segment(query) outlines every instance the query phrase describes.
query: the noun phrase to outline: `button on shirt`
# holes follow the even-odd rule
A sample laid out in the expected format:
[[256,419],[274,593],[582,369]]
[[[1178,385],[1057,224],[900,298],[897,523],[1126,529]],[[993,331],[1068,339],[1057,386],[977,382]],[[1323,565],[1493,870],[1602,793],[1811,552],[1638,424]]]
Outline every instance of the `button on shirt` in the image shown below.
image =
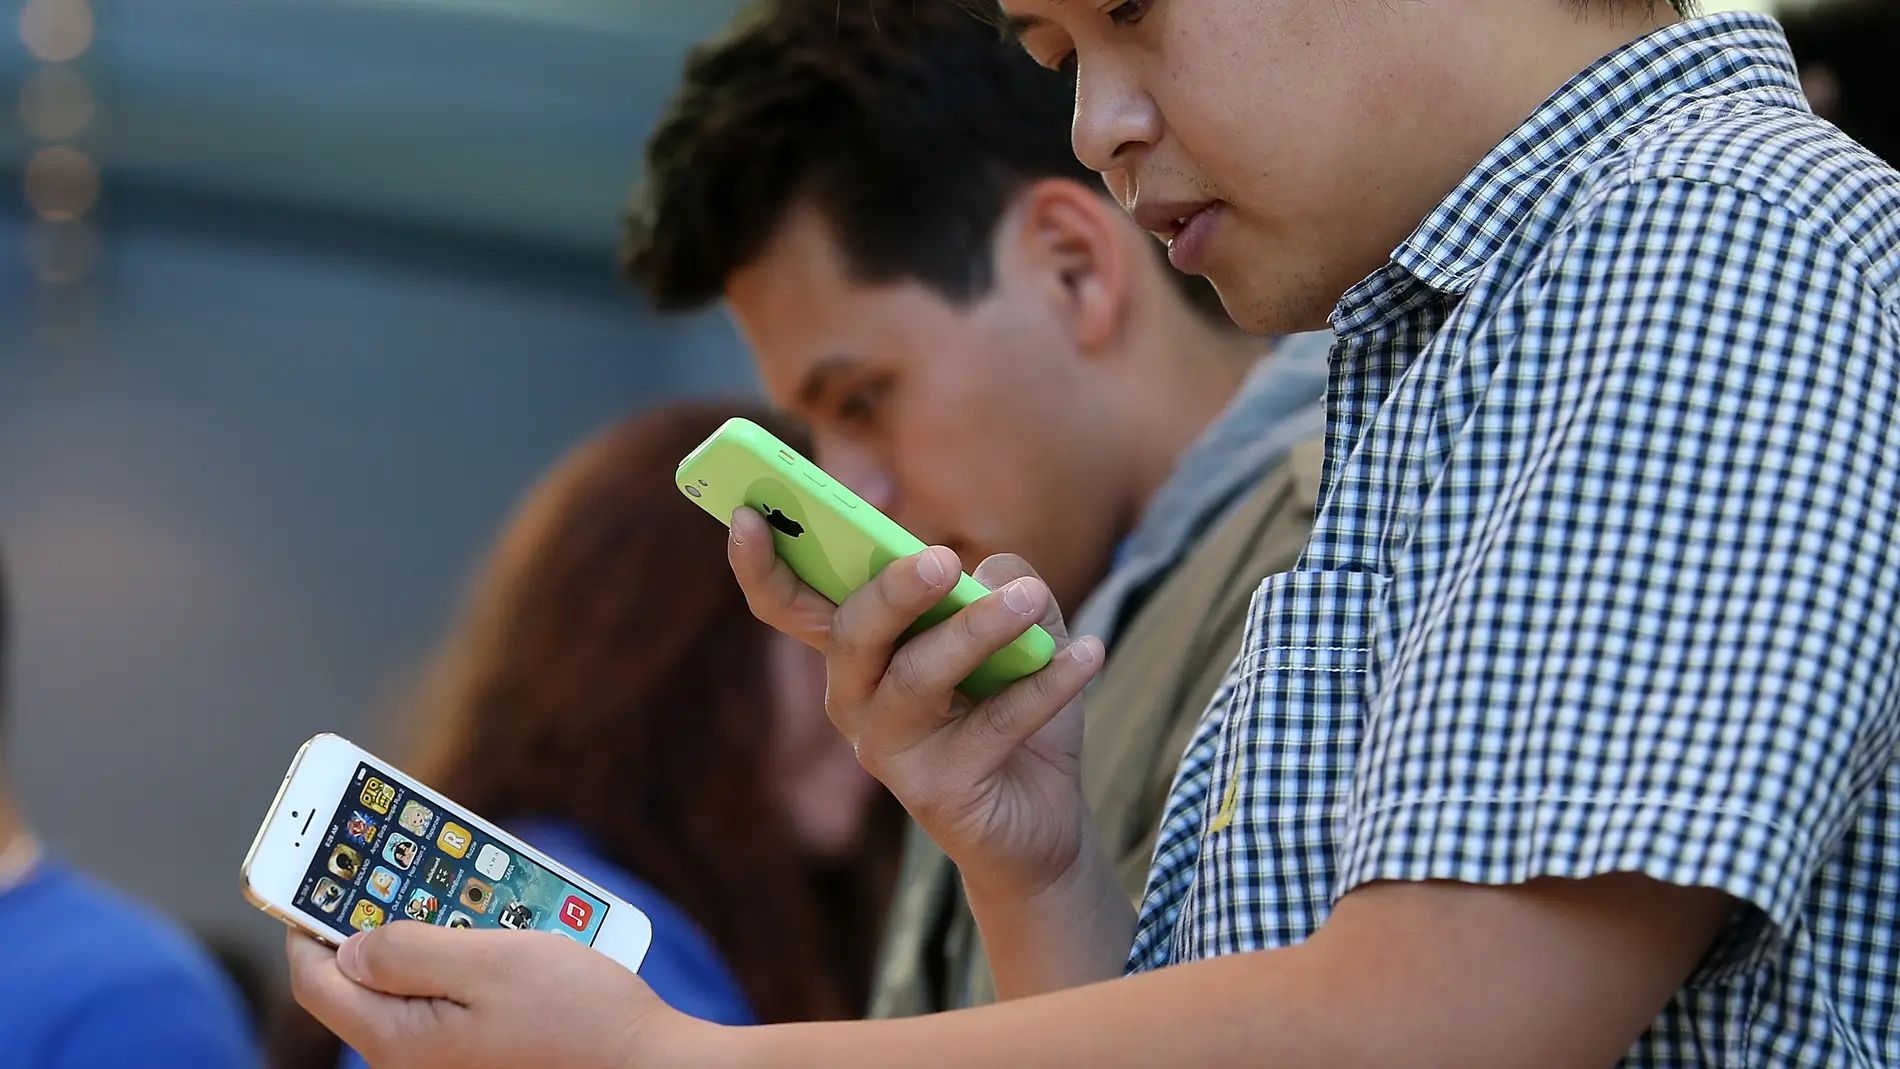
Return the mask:
[[1784,38],[1770,19],[1737,13],[1667,26],[1603,59],[1554,94],[1444,200],[1382,270],[1350,291],[1335,312],[1323,508],[1300,568],[1258,589],[1243,649],[1185,758],[1163,825],[1130,970],[1302,942],[1341,895],[1371,880],[1447,880],[1488,886],[1626,872],[1725,891],[1744,906],[1708,959],[1627,1056],[1627,1066],[1900,1064],[1900,776],[1895,762],[1900,671],[1900,175],[1808,112]]

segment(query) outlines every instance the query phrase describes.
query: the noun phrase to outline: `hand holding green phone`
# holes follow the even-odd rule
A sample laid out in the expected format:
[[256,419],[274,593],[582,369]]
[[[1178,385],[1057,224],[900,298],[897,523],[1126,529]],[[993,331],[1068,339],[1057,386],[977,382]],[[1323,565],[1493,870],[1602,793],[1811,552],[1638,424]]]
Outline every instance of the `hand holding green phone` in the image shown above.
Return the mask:
[[[757,424],[734,418],[682,461],[675,478],[683,493],[724,523],[742,506],[759,512],[771,528],[776,551],[800,579],[837,605],[894,561],[925,551],[927,546]],[[1055,652],[1055,641],[1041,627],[1036,626],[988,659],[957,688],[974,701],[986,698],[1047,666]],[[990,593],[980,582],[964,573],[948,596],[918,620],[906,637],[936,625]]]

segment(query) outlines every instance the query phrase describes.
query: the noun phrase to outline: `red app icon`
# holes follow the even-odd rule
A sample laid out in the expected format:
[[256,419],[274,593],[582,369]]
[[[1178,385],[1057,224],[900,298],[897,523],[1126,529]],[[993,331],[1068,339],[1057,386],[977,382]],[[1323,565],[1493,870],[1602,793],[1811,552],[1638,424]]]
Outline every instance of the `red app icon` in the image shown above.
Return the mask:
[[594,907],[575,896],[570,895],[566,899],[560,912],[562,923],[576,931],[584,931],[590,921]]

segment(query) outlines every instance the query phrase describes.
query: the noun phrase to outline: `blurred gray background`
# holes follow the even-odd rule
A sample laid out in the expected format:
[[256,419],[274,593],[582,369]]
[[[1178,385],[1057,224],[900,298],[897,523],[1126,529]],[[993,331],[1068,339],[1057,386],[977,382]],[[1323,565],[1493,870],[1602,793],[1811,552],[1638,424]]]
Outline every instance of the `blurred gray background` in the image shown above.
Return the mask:
[[302,0],[6,0],[0,43],[0,525],[18,609],[17,682],[7,764],[31,816],[58,853],[179,918],[205,937],[254,950],[275,982],[281,929],[240,900],[237,865],[291,755],[302,738],[331,729],[373,745],[389,735],[378,725],[449,618],[468,573],[519,493],[550,460],[596,426],[667,395],[751,392],[745,357],[722,317],[659,320],[614,278],[615,227],[648,129],[677,75],[685,47],[725,21],[731,0],[473,0],[429,3]]

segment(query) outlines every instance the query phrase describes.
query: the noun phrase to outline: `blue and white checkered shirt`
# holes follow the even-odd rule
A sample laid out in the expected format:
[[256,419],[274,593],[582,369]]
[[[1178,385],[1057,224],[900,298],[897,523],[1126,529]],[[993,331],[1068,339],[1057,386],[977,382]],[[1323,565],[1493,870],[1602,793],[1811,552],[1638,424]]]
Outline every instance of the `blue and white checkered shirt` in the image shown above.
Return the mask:
[[1259,588],[1242,652],[1186,757],[1163,826],[1130,969],[1298,943],[1319,927],[1340,895],[1372,880],[1448,880],[1488,886],[1636,871],[1673,884],[1719,887],[1744,905],[1727,935],[1627,1057],[1627,1066],[1900,1066],[1900,239],[1900,176],[1808,112],[1780,29],[1760,15],[1728,15],[1669,26],[1605,58],[1554,95],[1441,204],[1381,271],[1354,288],[1335,310],[1324,505],[1300,568]]

